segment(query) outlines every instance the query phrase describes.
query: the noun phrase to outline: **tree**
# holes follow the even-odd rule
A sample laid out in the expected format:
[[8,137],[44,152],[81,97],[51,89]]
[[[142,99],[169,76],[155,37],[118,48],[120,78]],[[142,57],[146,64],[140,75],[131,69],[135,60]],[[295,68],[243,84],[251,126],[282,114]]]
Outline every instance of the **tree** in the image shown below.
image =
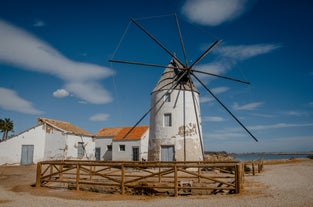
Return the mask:
[[13,132],[14,125],[12,120],[10,118],[6,118],[4,119],[0,119],[0,128],[1,132],[3,132],[2,142],[3,141],[5,140],[8,139],[8,134],[11,130]]

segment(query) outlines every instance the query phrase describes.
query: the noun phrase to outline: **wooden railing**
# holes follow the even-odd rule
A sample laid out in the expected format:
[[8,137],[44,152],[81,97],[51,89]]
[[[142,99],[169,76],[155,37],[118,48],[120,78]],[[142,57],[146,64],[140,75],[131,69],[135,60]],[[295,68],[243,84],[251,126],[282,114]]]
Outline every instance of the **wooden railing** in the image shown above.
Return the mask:
[[174,196],[183,195],[187,195],[227,193],[240,193],[242,187],[243,171],[242,163],[236,162],[220,162],[216,163],[208,162],[126,162],[104,161],[78,161],[68,160],[66,161],[45,161],[37,163],[36,187],[42,187],[46,186],[67,188],[79,190],[86,190],[100,192],[127,194],[165,194]]
[[264,165],[263,160],[264,159],[257,159],[259,160],[254,160],[246,161],[243,163],[244,169],[245,174],[249,174],[256,175],[256,173],[261,173],[263,170]]

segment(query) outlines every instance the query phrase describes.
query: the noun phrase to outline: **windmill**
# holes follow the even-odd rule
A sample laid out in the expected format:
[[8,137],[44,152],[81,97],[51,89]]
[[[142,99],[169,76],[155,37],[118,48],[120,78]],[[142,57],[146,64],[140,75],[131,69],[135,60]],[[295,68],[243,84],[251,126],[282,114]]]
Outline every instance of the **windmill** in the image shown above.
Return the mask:
[[166,68],[151,94],[151,107],[124,136],[125,137],[150,113],[150,125],[149,144],[148,159],[152,161],[201,161],[204,157],[204,152],[200,112],[199,93],[193,82],[195,80],[219,103],[240,126],[256,141],[258,141],[256,138],[229,109],[222,102],[200,79],[197,75],[202,74],[247,84],[251,84],[249,82],[229,77],[202,71],[195,69],[195,66],[210,52],[221,43],[221,40],[217,40],[189,66],[178,18],[175,13],[176,25],[178,32],[184,58],[184,62],[180,60],[156,38],[146,29],[134,19],[130,20],[172,58],[167,66],[156,64],[110,59],[109,62],[139,65],[144,66]]

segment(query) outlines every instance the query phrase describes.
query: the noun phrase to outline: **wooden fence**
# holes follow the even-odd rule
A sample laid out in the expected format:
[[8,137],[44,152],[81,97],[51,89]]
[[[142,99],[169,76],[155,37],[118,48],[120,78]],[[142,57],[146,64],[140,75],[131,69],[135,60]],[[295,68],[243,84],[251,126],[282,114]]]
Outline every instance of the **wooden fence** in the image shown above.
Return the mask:
[[264,165],[263,160],[264,159],[257,159],[259,160],[254,160],[246,161],[243,163],[244,169],[245,174],[249,174],[256,175],[256,173],[261,173],[263,170]]
[[195,195],[225,193],[240,193],[242,187],[243,171],[243,167],[241,163],[237,162],[220,162],[216,163],[208,162],[127,162],[105,161],[78,161],[69,160],[65,161],[45,161],[37,163],[36,187],[59,187],[80,190],[86,190],[99,192],[127,194],[136,194],[157,195],[164,194],[172,196],[185,195]]

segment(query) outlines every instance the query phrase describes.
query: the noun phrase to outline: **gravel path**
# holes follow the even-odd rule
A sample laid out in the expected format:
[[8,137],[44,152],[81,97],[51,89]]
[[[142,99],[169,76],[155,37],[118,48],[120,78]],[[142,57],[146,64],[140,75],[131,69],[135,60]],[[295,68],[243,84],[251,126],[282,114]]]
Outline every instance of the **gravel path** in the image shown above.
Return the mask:
[[[94,193],[80,192],[60,190],[44,189],[44,191],[32,188],[27,185],[13,185],[7,180],[22,179],[19,174],[15,172],[15,177],[11,174],[8,178],[4,169],[0,166],[0,206],[6,207],[10,206],[19,207],[31,206],[38,207],[60,206],[73,207],[87,206],[90,207],[104,207],[108,206],[112,207],[116,206],[123,207],[133,206],[140,207],[153,207],[168,206],[172,207],[191,206],[227,206],[231,207],[258,206],[287,206],[297,207],[302,206],[304,207],[313,205],[313,160],[307,160],[303,161],[283,164],[265,165],[265,169],[262,173],[255,176],[245,176],[245,189],[243,193],[239,195],[209,195],[205,196],[171,197],[135,197],[116,195],[103,195]],[[22,183],[30,182],[30,180],[26,175]]]

